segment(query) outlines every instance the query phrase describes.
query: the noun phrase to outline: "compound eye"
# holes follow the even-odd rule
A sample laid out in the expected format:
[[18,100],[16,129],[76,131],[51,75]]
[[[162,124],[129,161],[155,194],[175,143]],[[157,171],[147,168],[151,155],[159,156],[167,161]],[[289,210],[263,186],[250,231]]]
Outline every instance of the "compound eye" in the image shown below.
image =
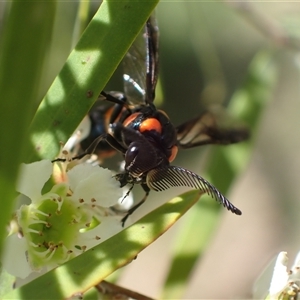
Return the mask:
[[139,127],[139,130],[141,133],[145,131],[149,131],[153,130],[159,133],[160,135],[162,131],[162,127],[159,121],[155,118],[148,118],[141,123]]
[[135,159],[138,154],[139,150],[137,146],[133,145],[129,147],[126,153],[125,159],[126,165],[127,166],[129,166]]

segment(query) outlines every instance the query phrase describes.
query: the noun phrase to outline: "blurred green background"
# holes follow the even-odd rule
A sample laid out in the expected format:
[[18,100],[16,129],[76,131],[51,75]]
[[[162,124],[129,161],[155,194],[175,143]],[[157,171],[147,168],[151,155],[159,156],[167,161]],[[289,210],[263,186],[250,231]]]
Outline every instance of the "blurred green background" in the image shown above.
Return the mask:
[[[220,163],[220,169],[212,146],[180,151],[174,164],[188,168],[201,175],[206,176],[238,207],[244,212],[241,218],[222,210],[218,220],[218,226],[212,237],[208,239],[205,251],[194,264],[191,273],[184,283],[185,287],[177,295],[186,299],[251,298],[254,283],[270,260],[280,251],[288,251],[291,261],[299,249],[299,189],[298,177],[300,166],[299,152],[300,142],[298,135],[300,107],[300,82],[299,63],[300,3],[282,2],[241,2],[163,1],[158,5],[156,14],[160,30],[160,87],[156,101],[169,115],[175,124],[179,124],[201,113],[205,106],[212,104],[232,105],[234,100],[234,114],[242,119],[254,128],[251,143],[246,146],[248,150],[252,147],[249,157],[239,154],[245,150],[243,145],[229,146],[225,153],[233,163],[237,160],[238,168],[241,172],[228,192],[221,187],[231,174]],[[195,206],[168,232],[139,255],[137,259],[123,269],[119,279],[121,285],[155,298],[160,297],[171,263],[171,258],[178,243],[189,252],[193,240],[202,239],[202,233],[209,225],[204,218],[199,218],[194,226],[199,235],[186,234],[186,240],[177,241],[196,208]],[[77,40],[80,29],[76,24],[79,2],[58,2],[52,43],[44,70],[43,83],[40,87],[40,97],[43,97]],[[173,189],[162,193],[151,193],[147,203],[140,208],[132,218],[137,219],[151,209],[177,195],[186,189]],[[108,85],[106,90],[122,90],[122,72],[120,67]],[[251,105],[260,107],[250,121],[245,112]],[[92,16],[99,6],[99,2],[91,2],[86,11]],[[4,2],[0,2],[0,26],[5,18]],[[135,198],[143,197],[141,188],[135,187]],[[172,271],[180,275],[182,271],[180,267]],[[214,168],[214,172],[210,174],[210,168]],[[253,126],[255,116],[257,123]]]

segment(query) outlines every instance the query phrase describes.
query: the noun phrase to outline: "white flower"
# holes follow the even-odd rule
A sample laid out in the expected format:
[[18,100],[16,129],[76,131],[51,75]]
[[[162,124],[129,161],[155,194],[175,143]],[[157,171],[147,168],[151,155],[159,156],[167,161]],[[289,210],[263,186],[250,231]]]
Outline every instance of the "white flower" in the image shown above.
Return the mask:
[[270,273],[270,267],[273,266],[273,274],[271,275],[271,282],[269,285],[269,294],[268,299],[298,299],[300,291],[300,252],[299,252],[291,269],[289,272],[287,268],[288,258],[286,252],[280,252],[275,262],[271,263],[271,264],[264,272],[256,284],[254,298],[265,298],[267,293],[266,291],[264,296],[262,295],[263,286],[265,286],[266,278],[270,277],[267,273]]
[[38,272],[51,269],[67,261],[71,258],[96,245],[122,230],[120,218],[110,214],[108,207],[117,204],[123,192],[118,183],[112,176],[109,170],[83,163],[74,166],[71,170],[67,170],[68,163],[61,163],[61,177],[63,182],[54,184],[49,192],[41,192],[44,186],[51,176],[53,171],[53,165],[48,159],[27,165],[22,164],[17,190],[31,200],[31,204],[21,206],[16,215],[19,228],[19,232],[12,233],[7,239],[2,263],[6,271],[19,278],[25,278],[32,272]]

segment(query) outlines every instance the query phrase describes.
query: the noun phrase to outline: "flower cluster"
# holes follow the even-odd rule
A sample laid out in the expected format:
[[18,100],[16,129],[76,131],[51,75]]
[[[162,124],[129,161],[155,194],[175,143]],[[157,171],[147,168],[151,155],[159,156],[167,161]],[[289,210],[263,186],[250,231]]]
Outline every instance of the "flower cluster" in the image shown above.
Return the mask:
[[287,270],[287,266],[288,258],[286,252],[280,252],[277,258],[271,283],[269,291],[270,299],[298,299],[300,291],[300,255],[299,253],[295,261],[295,262],[290,271]]
[[[4,253],[3,266],[9,273],[20,278],[26,278],[31,272],[39,272],[52,269],[88,249],[96,245],[120,231],[122,228],[119,217],[113,214],[109,208],[117,203],[123,192],[118,183],[112,176],[109,170],[86,163],[82,163],[72,166],[68,163],[59,162],[54,164],[47,160],[44,160],[27,165],[23,164],[21,168],[17,191],[29,198],[31,203],[20,207],[16,214],[17,230],[13,230],[7,239]],[[54,173],[55,182],[47,193],[41,191],[49,185],[49,180]],[[14,262],[17,256],[19,263]]]
[[267,297],[267,299],[284,299],[289,300],[298,299],[300,294],[300,251],[298,254],[292,267],[289,271],[287,267],[288,261],[287,252],[280,252],[276,259],[274,259],[264,271],[260,277],[255,284],[253,293],[254,299],[262,299]]

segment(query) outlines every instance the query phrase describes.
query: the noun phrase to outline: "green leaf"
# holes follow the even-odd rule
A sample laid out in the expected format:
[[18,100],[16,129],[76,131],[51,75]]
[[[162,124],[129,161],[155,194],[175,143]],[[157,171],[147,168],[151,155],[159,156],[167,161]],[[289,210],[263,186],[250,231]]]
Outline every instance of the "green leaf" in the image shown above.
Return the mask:
[[53,159],[58,154],[60,147],[60,142],[65,143],[79,123],[87,113],[98,96],[100,92],[104,87],[148,18],[158,1],[159,0],[139,1],[134,2],[130,0],[119,1],[107,0],[102,3],[99,9],[86,29],[77,45],[70,55],[64,66],[52,85],[41,104],[30,128],[31,142],[30,150],[26,153],[29,161],[45,158]]
[[50,41],[54,19],[56,5],[55,1],[40,1],[36,2],[28,1],[13,1],[10,8],[7,4],[8,17],[2,29],[2,34],[0,58],[0,96],[1,94],[0,107],[1,114],[0,123],[0,138],[1,142],[0,157],[0,180],[1,202],[0,225],[0,249],[2,249],[2,243],[3,239],[6,234],[6,227],[11,216],[15,194],[15,183],[19,165],[24,157],[24,152],[28,139],[27,130],[34,113],[34,107],[38,100],[38,92],[44,60]]
[[115,270],[129,263],[145,248],[152,243],[167,230],[192,206],[198,201],[200,195],[199,191],[191,191],[173,199],[150,213],[131,226],[99,245],[89,250],[56,269],[51,271],[26,285],[21,287],[6,295],[4,299],[62,299],[68,298],[75,294],[82,294],[105,278]]

